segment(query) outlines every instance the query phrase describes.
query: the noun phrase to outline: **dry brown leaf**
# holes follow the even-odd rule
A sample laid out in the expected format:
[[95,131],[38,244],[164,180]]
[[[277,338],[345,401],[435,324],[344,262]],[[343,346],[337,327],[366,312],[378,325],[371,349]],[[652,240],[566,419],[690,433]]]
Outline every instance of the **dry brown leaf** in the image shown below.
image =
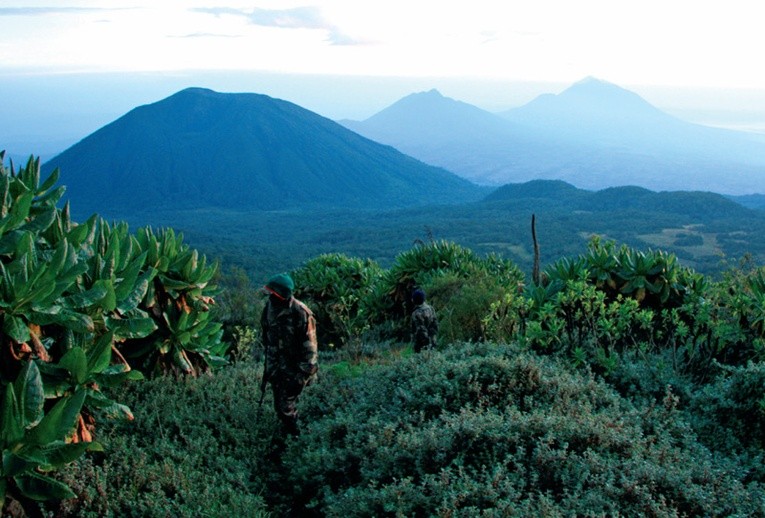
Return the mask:
[[52,360],[45,347],[42,343],[40,339],[41,330],[39,326],[35,324],[29,324],[29,330],[34,351],[38,358],[45,362],[50,362]]

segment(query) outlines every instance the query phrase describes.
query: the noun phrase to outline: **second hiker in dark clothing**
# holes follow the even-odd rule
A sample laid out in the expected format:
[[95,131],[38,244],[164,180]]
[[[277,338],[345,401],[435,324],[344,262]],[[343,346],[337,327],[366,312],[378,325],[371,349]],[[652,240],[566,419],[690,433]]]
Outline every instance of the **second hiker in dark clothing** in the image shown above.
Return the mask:
[[438,330],[438,324],[436,312],[430,305],[425,302],[425,294],[423,290],[417,288],[412,295],[412,302],[416,305],[411,316],[412,333],[415,352],[419,352],[423,349],[431,349],[436,347],[436,337]]

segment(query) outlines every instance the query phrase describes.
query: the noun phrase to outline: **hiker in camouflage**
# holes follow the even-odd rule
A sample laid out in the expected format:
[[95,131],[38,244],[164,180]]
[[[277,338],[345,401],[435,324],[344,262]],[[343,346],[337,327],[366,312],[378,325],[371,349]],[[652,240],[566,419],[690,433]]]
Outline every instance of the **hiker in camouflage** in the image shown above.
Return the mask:
[[297,402],[302,390],[315,379],[318,370],[315,320],[312,312],[304,303],[293,297],[294,283],[290,275],[280,274],[272,277],[264,288],[270,294],[261,318],[262,338],[265,349],[264,381],[271,382],[274,399],[274,408],[283,426],[285,432],[294,436],[299,434]]
[[411,316],[412,332],[415,352],[419,352],[423,349],[431,349],[436,347],[436,337],[438,330],[438,324],[436,312],[430,305],[425,302],[425,292],[421,289],[416,289],[412,295],[412,301],[415,306]]

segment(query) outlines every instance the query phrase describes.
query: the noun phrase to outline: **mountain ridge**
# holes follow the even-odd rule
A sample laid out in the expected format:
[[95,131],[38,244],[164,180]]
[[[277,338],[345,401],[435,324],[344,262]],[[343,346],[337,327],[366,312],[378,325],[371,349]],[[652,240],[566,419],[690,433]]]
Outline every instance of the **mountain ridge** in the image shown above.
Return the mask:
[[[484,112],[485,117],[501,118],[505,124],[477,125],[473,119],[462,119],[450,128],[440,127],[448,117],[433,118],[431,105],[427,110],[411,102],[407,120],[386,117],[384,127],[375,115],[363,121],[342,122],[348,127],[370,138],[395,147],[414,157],[454,172],[476,183],[495,186],[538,179],[561,179],[586,190],[633,184],[656,190],[706,190],[734,195],[765,192],[765,140],[757,135],[692,124],[665,113],[632,92],[611,83],[590,77],[573,84],[559,94],[542,94],[523,106],[495,114]],[[452,103],[441,103],[441,110],[452,110],[451,118],[458,119],[458,115]],[[438,132],[418,130],[428,126],[439,127]],[[417,127],[406,122],[412,119],[420,119]]]

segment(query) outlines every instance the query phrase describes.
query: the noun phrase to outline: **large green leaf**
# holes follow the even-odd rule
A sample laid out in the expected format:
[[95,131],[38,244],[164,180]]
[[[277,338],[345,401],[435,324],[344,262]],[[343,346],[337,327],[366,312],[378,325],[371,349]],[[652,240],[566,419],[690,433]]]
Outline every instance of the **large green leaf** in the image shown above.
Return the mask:
[[54,170],[43,183],[39,188],[38,192],[44,192],[51,188],[57,183],[60,176],[60,168],[55,168]]
[[49,323],[55,323],[60,325],[77,333],[89,333],[94,331],[94,323],[91,317],[85,314],[76,312],[62,307],[59,311],[54,314],[48,314]]
[[221,367],[229,365],[231,363],[225,357],[212,355],[205,355],[204,358],[207,364],[213,367]]
[[89,290],[77,293],[74,294],[66,298],[67,304],[68,307],[76,309],[83,308],[91,306],[105,298],[109,292],[108,283],[110,281],[100,280],[95,282],[93,286]]
[[44,415],[43,408],[45,399],[44,394],[43,384],[39,369],[34,361],[28,361],[22,368],[14,384],[14,389],[20,414],[22,426],[27,429],[31,428],[40,422]]
[[67,263],[67,258],[70,253],[70,247],[66,239],[62,239],[57,245],[52,256],[46,265],[45,274],[43,278],[46,282],[54,282],[59,276],[62,270]]
[[66,396],[59,400],[56,404],[45,416],[39,424],[32,430],[30,441],[34,444],[43,446],[56,441],[63,440],[69,435],[74,428],[76,423],[86,395],[86,390],[78,390],[74,395]]
[[47,204],[54,207],[63,196],[65,192],[65,186],[61,186],[53,189],[42,195],[37,198],[36,202],[41,203]]
[[55,221],[57,214],[57,209],[54,207],[49,207],[34,215],[34,216],[30,221],[25,224],[22,228],[35,234],[38,234],[44,231]]
[[151,282],[157,274],[157,270],[150,266],[135,282],[132,288],[124,298],[118,297],[118,302],[117,309],[123,314],[128,312],[137,307],[146,295]]
[[0,296],[3,308],[6,308],[10,305],[7,303],[15,298],[15,291],[10,274],[1,261],[0,262]]
[[99,386],[110,387],[116,387],[127,381],[139,381],[144,379],[144,375],[139,370],[131,370],[128,366],[121,364],[111,365],[101,373],[96,376],[96,380]]
[[38,301],[44,301],[56,290],[56,284],[49,282],[39,282],[42,275],[41,270],[45,267],[41,265],[39,269],[35,270],[35,275],[26,282],[26,290],[17,293],[17,298],[13,301],[12,306],[14,312],[22,312],[28,309],[28,307]]
[[62,367],[68,370],[74,377],[78,384],[85,382],[88,376],[88,363],[86,355],[84,351],[81,347],[74,347],[65,353],[58,363]]
[[186,280],[172,278],[166,275],[161,274],[160,277],[162,283],[166,290],[181,290],[188,289],[196,287],[195,284]]
[[123,271],[120,272],[118,279],[117,287],[115,289],[117,299],[121,301],[127,297],[133,290],[137,280],[146,260],[147,252],[143,252],[134,258],[132,260]]
[[188,254],[188,257],[183,264],[179,269],[184,278],[191,279],[197,268],[198,260],[198,253],[195,249]]
[[37,466],[37,462],[33,462],[14,452],[9,450],[4,450],[2,453],[2,472],[5,477],[13,477],[25,472],[33,470]]
[[15,483],[23,495],[31,499],[40,501],[55,500],[60,500],[77,497],[67,485],[52,478],[36,473],[32,472],[14,478]]
[[15,394],[14,384],[10,384],[6,386],[0,415],[2,416],[2,423],[0,423],[0,435],[3,445],[10,446],[15,444],[20,441],[24,434],[23,425]]
[[35,240],[36,236],[30,232],[26,231],[18,231],[19,236],[14,253],[20,264],[25,261],[29,268],[36,260],[36,253]]
[[179,333],[176,337],[177,342],[182,346],[185,348],[190,342],[192,337],[191,333],[187,331],[186,331]]
[[30,341],[30,336],[29,329],[25,321],[21,318],[11,314],[7,313],[3,315],[3,329],[4,333],[18,343],[24,343]]
[[29,311],[29,317],[30,321],[41,326],[57,323],[63,308],[57,305],[53,305],[42,307],[36,305]]
[[24,188],[32,192],[36,192],[39,184],[39,157],[36,158],[31,155],[27,161],[26,167],[21,167],[16,177],[18,181],[22,184]]
[[102,308],[103,311],[109,313],[115,310],[117,306],[117,299],[115,291],[114,282],[110,280],[96,281],[101,282],[105,286],[107,291],[105,296],[100,300],[98,305]]
[[143,338],[149,335],[158,328],[153,319],[148,317],[128,318],[122,319],[118,318],[106,317],[105,322],[108,329],[114,333],[115,338],[129,339],[138,338]]
[[91,375],[103,372],[109,365],[111,361],[114,336],[112,332],[108,332],[100,337],[96,342],[93,348],[88,351],[87,358],[87,370]]
[[107,406],[101,408],[101,410],[108,418],[113,419],[126,421],[130,421],[134,419],[133,413],[129,407],[125,405],[120,403],[115,402],[111,405]]
[[30,191],[22,194],[15,199],[11,208],[8,221],[5,221],[0,225],[4,231],[15,229],[23,223],[29,215],[29,211],[34,197],[34,193]]
[[89,407],[91,406],[97,408],[106,415],[109,419],[129,420],[133,420],[134,417],[129,407],[123,404],[118,403],[104,395],[103,393],[97,391],[91,390],[86,401]]
[[0,222],[0,243],[0,254],[13,254],[22,238],[27,233],[19,230],[6,231],[2,232],[2,222]]
[[41,469],[49,470],[63,466],[79,458],[89,447],[90,443],[86,442],[71,443],[67,443],[63,441],[56,442],[42,447],[41,451],[45,458],[47,463]]
[[75,247],[79,247],[87,238],[91,230],[87,224],[81,224],[75,226],[67,233],[66,238],[69,243]]

